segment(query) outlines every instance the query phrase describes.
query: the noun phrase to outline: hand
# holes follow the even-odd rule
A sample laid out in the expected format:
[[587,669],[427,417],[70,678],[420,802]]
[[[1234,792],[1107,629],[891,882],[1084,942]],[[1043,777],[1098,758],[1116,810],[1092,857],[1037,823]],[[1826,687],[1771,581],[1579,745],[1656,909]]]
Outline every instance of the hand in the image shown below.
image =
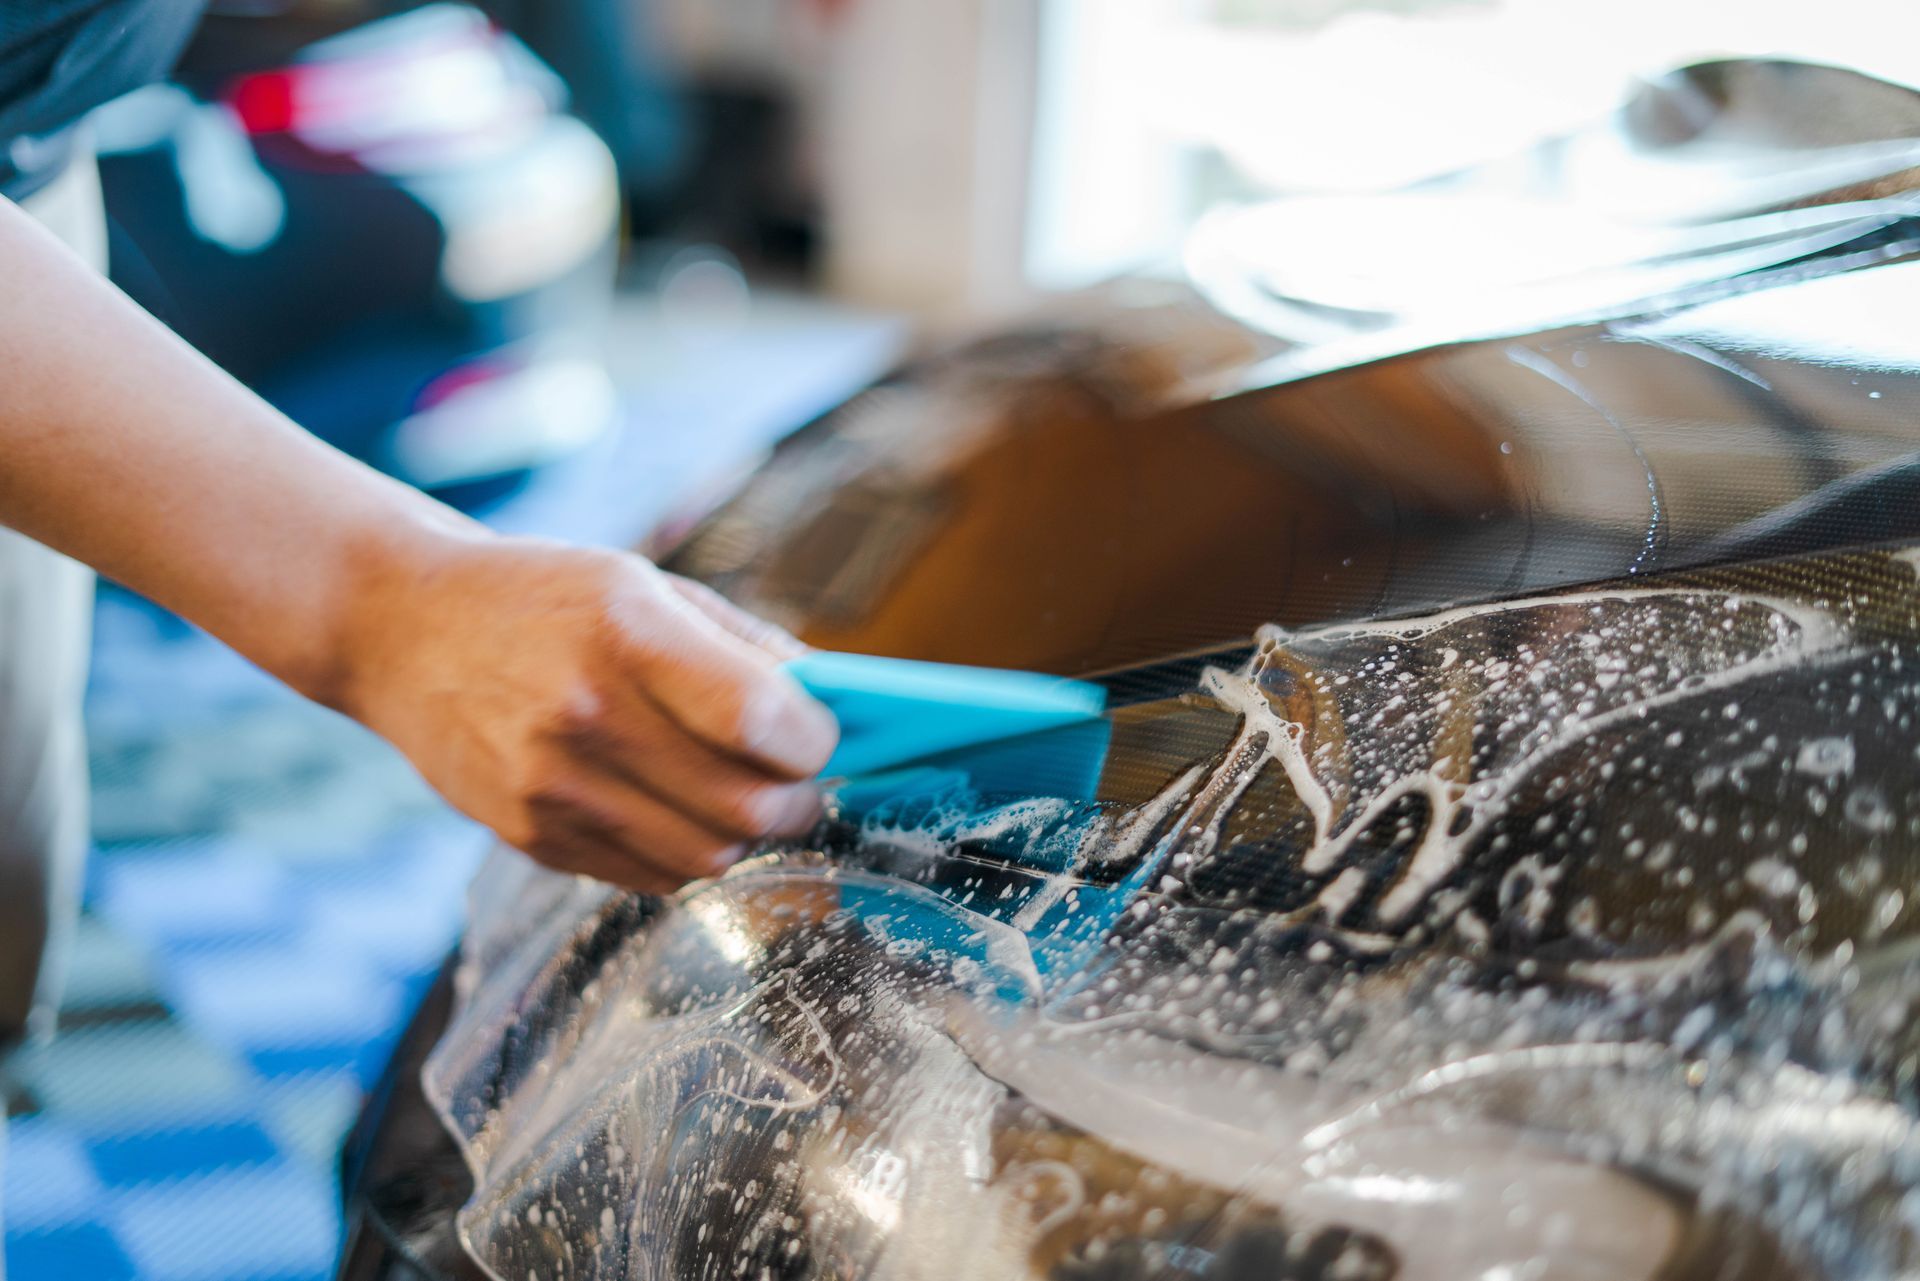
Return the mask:
[[355,716],[397,744],[449,801],[550,864],[653,891],[720,870],[754,840],[803,830],[819,805],[809,779],[829,756],[838,728],[774,666],[793,643],[637,558],[500,537],[318,441],[141,311],[17,208],[0,198],[0,373],[7,386],[0,427],[0,524],[83,561],[193,621],[296,689]]
[[542,863],[649,892],[666,892],[693,878],[717,874],[765,839],[804,833],[819,819],[820,799],[812,780],[833,752],[838,731],[832,716],[775,666],[804,649],[793,638],[697,584],[663,573],[640,557],[531,540],[465,535],[433,540],[428,556],[412,553],[373,576],[343,631],[342,684],[334,703],[396,744],[445,799]]

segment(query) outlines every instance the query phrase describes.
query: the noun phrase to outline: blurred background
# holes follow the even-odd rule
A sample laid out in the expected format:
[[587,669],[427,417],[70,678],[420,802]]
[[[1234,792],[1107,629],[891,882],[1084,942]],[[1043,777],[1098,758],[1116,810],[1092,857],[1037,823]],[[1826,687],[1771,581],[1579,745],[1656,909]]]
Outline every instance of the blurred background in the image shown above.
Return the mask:
[[[1128,272],[1174,276],[1196,269],[1196,235],[1277,196],[1388,191],[1511,155],[1612,112],[1640,80],[1705,57],[1781,54],[1840,63],[1908,84],[1920,77],[1920,6],[1860,0],[1543,0],[532,0],[414,5],[363,0],[216,0],[172,78],[105,107],[91,123],[109,209],[113,277],[155,314],[318,435],[505,528],[625,546],[723,490],[771,445],[916,350],[1042,307]],[[486,847],[482,833],[445,811],[390,751],[341,719],[307,706],[177,619],[103,584],[90,701],[96,843],[60,1036],[9,1065],[5,1256],[13,1278],[309,1280],[330,1275],[339,1231],[334,1165],[341,1136],[460,926],[464,882]],[[1251,252],[1314,263],[1349,247],[1297,235]]]

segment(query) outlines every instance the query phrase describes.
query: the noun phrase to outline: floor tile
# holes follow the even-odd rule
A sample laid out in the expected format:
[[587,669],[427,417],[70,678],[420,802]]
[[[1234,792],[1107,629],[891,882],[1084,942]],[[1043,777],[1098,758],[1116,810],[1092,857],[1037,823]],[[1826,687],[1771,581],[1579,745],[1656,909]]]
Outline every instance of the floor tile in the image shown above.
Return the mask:
[[231,1099],[247,1087],[247,1077],[237,1061],[181,1027],[159,1023],[77,1029],[60,1035],[49,1045],[21,1054],[14,1069],[50,1112],[91,1126],[103,1120],[137,1119],[191,1111]]
[[80,918],[71,951],[61,1002],[63,1015],[88,1010],[125,1008],[149,1004],[158,999],[147,951],[124,934],[89,914]]
[[125,1189],[115,1195],[105,1217],[143,1281],[227,1281],[231,1278],[259,1274],[325,1275],[337,1248],[337,1216],[332,1185],[323,1173],[283,1163],[235,1172],[219,1172],[159,1185]]
[[106,1185],[141,1184],[186,1177],[212,1170],[265,1165],[280,1159],[279,1148],[264,1128],[255,1123],[238,1121],[221,1124],[168,1127],[126,1132],[91,1141],[86,1146],[93,1167]]
[[9,1233],[90,1221],[100,1209],[104,1186],[80,1137],[61,1121],[33,1116],[9,1123],[0,1155],[0,1217]]
[[9,1231],[5,1241],[6,1276],[12,1281],[144,1281],[112,1232],[99,1224],[85,1223],[77,1225],[43,1230]]

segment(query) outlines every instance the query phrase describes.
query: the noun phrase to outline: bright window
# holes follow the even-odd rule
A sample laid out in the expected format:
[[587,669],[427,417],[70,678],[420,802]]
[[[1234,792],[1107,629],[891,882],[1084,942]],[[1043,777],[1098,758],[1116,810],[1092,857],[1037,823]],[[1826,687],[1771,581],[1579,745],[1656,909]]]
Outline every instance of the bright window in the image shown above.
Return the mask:
[[1170,259],[1196,218],[1219,203],[1293,191],[1357,191],[1395,186],[1514,150],[1607,111],[1635,76],[1714,56],[1775,54],[1848,64],[1892,79],[1920,82],[1920,4],[1910,0],[1432,0],[1042,0],[1041,58],[1025,273],[1041,289],[1073,288],[1126,269]]

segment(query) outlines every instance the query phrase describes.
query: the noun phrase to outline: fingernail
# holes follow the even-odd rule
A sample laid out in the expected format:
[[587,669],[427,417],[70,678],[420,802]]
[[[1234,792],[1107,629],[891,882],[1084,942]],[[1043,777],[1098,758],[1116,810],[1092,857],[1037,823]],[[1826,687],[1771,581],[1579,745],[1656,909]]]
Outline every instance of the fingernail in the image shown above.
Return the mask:
[[757,756],[796,775],[813,776],[824,767],[838,742],[839,726],[830,711],[803,692],[789,677],[777,676],[776,682],[760,694],[750,713],[748,748]]
[[748,852],[746,845],[735,845],[726,848],[713,855],[709,862],[705,876],[719,876],[743,859]]
[[792,787],[769,789],[769,795],[762,805],[760,812],[767,816],[764,832],[770,836],[795,835],[811,829],[819,817],[822,806],[820,794],[812,785],[803,784]]

